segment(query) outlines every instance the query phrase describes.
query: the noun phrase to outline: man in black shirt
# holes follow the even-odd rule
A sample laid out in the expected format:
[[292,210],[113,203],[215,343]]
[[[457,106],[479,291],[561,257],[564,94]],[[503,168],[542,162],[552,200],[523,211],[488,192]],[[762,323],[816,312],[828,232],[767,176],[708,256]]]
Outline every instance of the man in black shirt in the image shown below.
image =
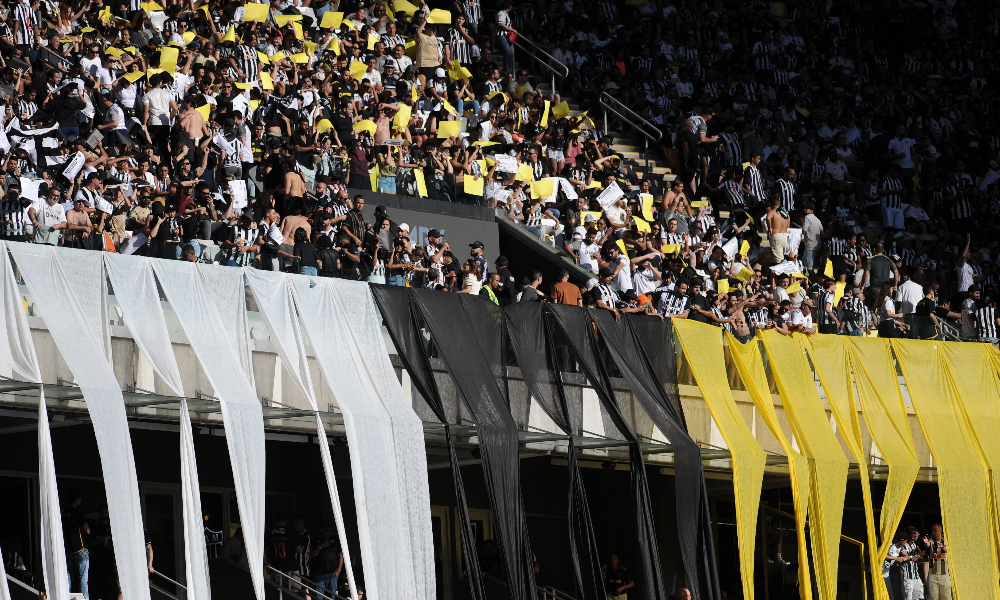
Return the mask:
[[602,568],[602,573],[604,580],[604,587],[609,600],[627,600],[627,595],[626,591],[634,586],[634,582],[626,569],[622,567],[616,554],[611,554],[607,565]]
[[85,599],[89,600],[89,552],[84,543],[84,535],[90,535],[90,528],[80,507],[83,499],[79,493],[72,492],[67,495],[68,503],[62,514],[62,525],[67,565],[70,583],[70,592],[77,588]]
[[320,592],[332,596],[337,588],[337,583],[343,567],[343,556],[339,539],[336,534],[333,524],[329,522],[323,522],[313,548],[310,552],[311,560],[310,567],[312,578]]
[[513,275],[508,267],[508,260],[506,256],[500,255],[495,259],[496,272],[500,275],[499,288],[497,295],[501,306],[509,305],[516,294],[515,287],[516,283]]
[[275,517],[275,526],[267,532],[265,544],[267,562],[273,568],[284,573],[298,572],[298,565],[295,555],[295,549],[296,545],[287,523],[287,515],[279,512]]

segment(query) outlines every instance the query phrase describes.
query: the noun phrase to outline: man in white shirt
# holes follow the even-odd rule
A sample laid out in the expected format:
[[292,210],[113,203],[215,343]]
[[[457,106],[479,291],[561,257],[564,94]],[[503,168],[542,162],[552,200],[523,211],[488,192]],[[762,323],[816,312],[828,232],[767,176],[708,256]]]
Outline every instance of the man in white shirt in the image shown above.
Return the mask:
[[581,267],[594,273],[599,273],[599,266],[600,244],[596,242],[597,228],[590,227],[587,231],[586,236],[582,242],[578,254],[578,262]]
[[639,262],[633,276],[634,289],[637,295],[641,295],[651,292],[656,289],[661,278],[661,273],[651,265],[651,261],[647,258]]
[[898,124],[896,130],[896,136],[888,142],[887,156],[892,159],[894,164],[899,165],[902,170],[902,178],[904,187],[908,192],[912,186],[912,179],[915,165],[912,156],[911,149],[917,142],[912,138],[906,137],[907,129],[904,124]]
[[897,289],[897,295],[896,300],[900,301],[902,309],[901,312],[905,315],[914,313],[917,305],[924,297],[922,286],[905,276],[900,277],[905,280]]
[[804,244],[803,263],[804,267],[808,270],[814,269],[814,262],[817,251],[822,248],[822,240],[823,224],[815,215],[815,205],[812,201],[804,204],[804,210],[806,214],[803,221],[802,230]]
[[628,257],[622,254],[617,245],[612,245],[609,251],[610,258],[608,267],[612,270],[614,277],[614,281],[620,290],[624,291],[632,288],[631,266]]
[[52,245],[57,245],[60,237],[59,231],[68,227],[63,206],[59,204],[60,194],[58,190],[50,188],[44,196],[32,204],[28,210],[28,216],[34,228],[34,242]]

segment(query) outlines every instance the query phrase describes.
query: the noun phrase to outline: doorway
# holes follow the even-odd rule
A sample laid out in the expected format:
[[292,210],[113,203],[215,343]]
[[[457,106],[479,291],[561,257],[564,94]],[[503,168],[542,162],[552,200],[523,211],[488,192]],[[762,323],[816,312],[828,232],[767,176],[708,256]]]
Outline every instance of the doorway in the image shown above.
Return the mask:
[[[140,484],[144,531],[147,543],[151,544],[153,553],[153,566],[155,571],[177,582],[185,583],[183,536],[183,523],[181,515],[180,490],[179,486],[169,486]],[[184,598],[184,591],[163,578],[152,576],[150,582],[180,598]]]

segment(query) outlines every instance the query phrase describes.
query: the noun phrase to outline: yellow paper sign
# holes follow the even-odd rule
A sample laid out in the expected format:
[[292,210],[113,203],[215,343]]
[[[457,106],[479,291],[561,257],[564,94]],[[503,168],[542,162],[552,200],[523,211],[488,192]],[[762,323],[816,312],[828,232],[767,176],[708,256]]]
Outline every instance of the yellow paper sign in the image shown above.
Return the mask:
[[411,19],[419,8],[406,0],[395,0],[393,4],[394,12],[405,12]]
[[163,7],[154,1],[140,3],[140,7],[147,13],[157,11],[163,11]]
[[640,194],[641,211],[644,219],[647,221],[653,221],[654,217],[652,213],[653,196],[649,194]]
[[485,141],[480,140],[480,141],[473,142],[472,146],[479,146],[483,147],[495,145],[499,145],[499,142]]
[[270,65],[271,63],[270,59],[264,54],[258,50],[257,55],[258,53],[258,58],[260,62],[266,65]]
[[412,110],[408,105],[401,103],[399,105],[399,109],[396,113],[393,120],[393,129],[404,130],[407,128],[411,118]]
[[519,164],[515,179],[527,182],[533,181],[534,177],[534,172],[531,166],[526,164]]
[[296,38],[300,40],[304,40],[304,34],[302,24],[298,22],[293,22],[292,25]]
[[633,217],[633,220],[637,228],[637,231],[641,233],[651,233],[651,228],[649,222],[646,221],[637,217]]
[[274,18],[275,23],[280,27],[284,27],[290,22],[297,22],[302,21],[303,15],[300,14],[296,15],[275,15]]
[[485,179],[482,177],[476,178],[471,175],[467,174],[463,177],[464,183],[464,190],[466,194],[480,196],[484,195]]
[[126,53],[118,48],[111,47],[105,48],[105,53],[113,57],[118,57]]
[[195,109],[198,113],[200,113],[206,122],[210,119],[211,111],[211,104],[206,103],[206,104],[202,106]]
[[727,278],[723,278],[725,279],[720,279],[716,282],[717,290],[716,290],[718,294],[727,294],[730,290],[729,282]]
[[233,82],[233,85],[239,89],[244,90],[249,90],[253,88],[253,85],[249,83],[239,82]]
[[689,204],[693,208],[704,207],[708,207],[710,203],[706,200],[701,200],[697,201],[694,201]]
[[235,31],[235,26],[231,26],[226,32],[222,38],[220,42],[236,42]]
[[[295,63],[303,64],[308,63],[310,59],[309,55],[303,52],[290,55],[289,60]],[[359,63],[366,71],[368,67],[363,63]],[[353,66],[352,68],[352,74],[353,72]]]
[[457,111],[447,100],[443,100],[443,106],[447,112],[454,116],[459,116]]
[[840,300],[844,295],[846,284],[846,282],[837,282],[834,297],[834,301],[833,305],[835,309],[839,304]]
[[739,251],[739,254],[745,258],[747,257],[750,249],[750,245],[748,241],[744,240],[741,244]]
[[754,275],[754,271],[744,268],[737,273],[737,277],[741,282],[745,283],[751,279]]
[[448,138],[460,136],[461,122],[459,121],[442,121],[438,123],[437,138]]
[[111,6],[107,6],[99,11],[99,17],[102,22],[106,24],[112,19]]
[[124,76],[125,79],[133,83],[144,76],[145,76],[145,73],[141,71],[135,71]]
[[374,191],[378,191],[379,169],[378,165],[375,165],[370,172],[370,177],[371,189]]
[[337,12],[329,11],[324,14],[320,24],[320,29],[333,28],[339,28],[343,20],[344,12]]
[[367,119],[355,123],[353,127],[355,131],[361,132],[366,131],[373,135],[377,129],[376,124],[371,120]]
[[183,34],[184,44],[185,46],[190,45],[196,37],[196,33],[193,31],[187,31]]
[[176,70],[179,53],[179,49],[172,47],[162,47],[160,50],[160,68],[168,72],[173,72]]
[[264,22],[269,14],[269,7],[267,4],[255,3],[248,3],[244,5],[244,9],[243,22]]
[[324,133],[332,128],[332,123],[327,119],[322,119],[316,123],[316,131],[319,133]]
[[558,104],[552,108],[552,113],[556,120],[564,118],[568,115],[570,110],[567,101],[563,101]]
[[257,110],[258,107],[260,103],[260,100],[252,99],[249,102],[251,109],[251,113]]
[[832,279],[834,276],[833,264],[831,260],[827,259],[824,271],[824,275],[828,278]]
[[419,197],[428,197],[424,175],[423,171],[420,169],[414,169],[413,173],[414,173],[417,185],[417,188]]
[[451,24],[451,12],[443,9],[434,9],[427,15],[427,24]]
[[801,291],[801,287],[798,280],[790,285],[784,290],[790,295]]
[[417,85],[412,85],[411,88],[411,99],[414,104],[418,103],[418,98],[419,94]]
[[548,179],[544,180],[532,181],[530,185],[531,193],[532,199],[549,197],[554,195],[554,185],[557,180],[553,179]]
[[310,56],[314,55],[318,44],[307,40],[304,43],[304,48],[306,53]]
[[273,90],[274,88],[273,81],[269,73],[261,71],[260,75],[261,85],[263,89],[268,90]]
[[592,211],[581,211],[581,224],[585,224],[587,219],[588,215],[593,215],[595,218],[595,220],[599,220],[602,216],[602,212]]
[[164,70],[160,68],[149,68],[151,69],[147,69],[146,74],[147,78],[151,78],[154,75],[156,75],[164,72]]
[[376,45],[380,40],[379,36],[375,35],[376,34],[369,33],[367,44],[367,50],[374,50]]
[[661,250],[661,252],[666,255],[674,254],[680,252],[682,245],[680,244],[663,244]]
[[366,63],[359,61],[354,61],[350,66],[350,72],[354,77],[355,79],[360,80],[364,76],[368,69],[368,67]]
[[344,25],[353,30],[357,30],[357,28],[355,24],[350,20],[346,19],[342,21],[342,25]]
[[544,104],[544,109],[540,124],[542,128],[543,127],[547,127],[550,110],[550,101],[545,99]]
[[617,241],[616,239],[616,244],[617,248],[621,251],[622,254],[627,256],[627,249],[623,240],[619,239]]
[[592,183],[587,185],[587,188],[601,188],[603,187],[601,183],[599,181],[595,180],[590,182]]

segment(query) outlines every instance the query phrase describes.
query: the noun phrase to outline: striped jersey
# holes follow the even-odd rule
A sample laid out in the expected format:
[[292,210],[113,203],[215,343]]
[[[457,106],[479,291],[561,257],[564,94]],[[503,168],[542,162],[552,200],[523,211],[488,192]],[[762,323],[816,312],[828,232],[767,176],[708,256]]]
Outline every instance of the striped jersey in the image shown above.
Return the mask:
[[[892,192],[881,197],[881,203],[884,207],[889,208],[897,209],[901,208],[902,198],[901,194],[897,192]],[[886,175],[880,178],[879,186],[879,190],[903,189],[899,179],[890,175]]]
[[688,307],[689,297],[685,295],[680,295],[672,292],[662,294],[659,307],[661,314],[671,314],[675,315],[683,313]]
[[253,83],[257,82],[259,75],[259,59],[256,48],[246,45],[241,44],[236,46],[232,57],[235,61],[240,72],[244,73],[246,77],[244,83]]
[[12,17],[15,24],[15,41],[17,45],[27,45],[32,48],[36,47],[36,38],[40,33],[40,24],[36,13],[31,7],[30,2],[19,2],[15,7]]
[[794,199],[796,191],[796,187],[794,183],[780,178],[777,182],[777,191],[782,207],[785,211],[791,213],[794,209]]
[[996,305],[991,303],[976,310],[976,320],[978,333],[980,339],[997,338],[996,311]]
[[759,170],[754,165],[748,165],[744,173],[743,183],[745,188],[748,188],[750,192],[754,197],[756,202],[761,202],[766,196],[761,176]]

